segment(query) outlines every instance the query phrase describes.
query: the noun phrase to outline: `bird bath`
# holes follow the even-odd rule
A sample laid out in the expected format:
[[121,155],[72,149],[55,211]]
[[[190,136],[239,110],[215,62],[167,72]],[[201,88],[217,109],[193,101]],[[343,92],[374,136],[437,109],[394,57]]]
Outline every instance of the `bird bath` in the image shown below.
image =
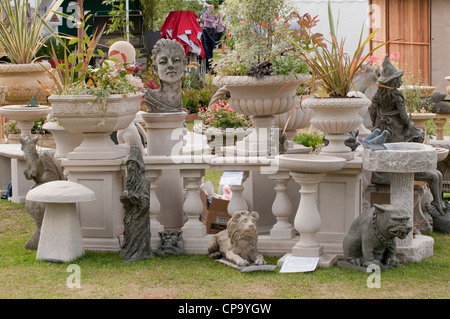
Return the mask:
[[[429,171],[435,170],[437,165],[437,151],[432,146],[424,144],[407,142],[401,142],[397,143],[385,143],[387,150],[380,150],[376,151],[365,149],[363,153],[363,168],[370,171],[377,172],[386,172],[390,173],[390,203],[397,206],[404,207],[410,212],[410,222],[412,227],[413,218],[414,188],[414,173]],[[405,245],[411,245],[412,241],[412,231],[405,240],[401,241]]]
[[300,235],[300,239],[292,249],[292,255],[300,257],[320,257],[319,262],[319,266],[329,267],[333,265],[337,256],[329,256],[323,253],[323,248],[315,238],[316,233],[321,229],[321,220],[317,204],[317,198],[318,186],[321,180],[330,172],[338,171],[343,168],[346,162],[344,158],[325,155],[303,154],[287,154],[278,156],[280,168],[290,170],[291,175],[297,183],[301,185],[300,194],[301,194],[299,206],[294,221],[294,226]]
[[31,130],[34,125],[34,121],[47,116],[48,113],[50,113],[51,109],[49,106],[37,106],[15,105],[8,105],[0,108],[0,114],[11,120],[14,120],[18,122],[18,125],[21,131],[21,137],[23,137],[31,135]]

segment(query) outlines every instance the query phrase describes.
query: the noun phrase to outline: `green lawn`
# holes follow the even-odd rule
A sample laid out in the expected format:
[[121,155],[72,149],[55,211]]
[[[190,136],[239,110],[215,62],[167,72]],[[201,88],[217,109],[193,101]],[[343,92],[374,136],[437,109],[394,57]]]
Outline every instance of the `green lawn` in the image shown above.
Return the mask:
[[[320,268],[311,273],[281,274],[278,268],[271,272],[242,273],[210,259],[206,255],[158,256],[132,263],[123,262],[118,253],[87,252],[84,256],[70,263],[54,263],[36,260],[36,251],[25,250],[24,245],[34,232],[34,223],[21,204],[15,204],[2,200],[0,206],[0,298],[36,298],[40,299],[67,298],[162,298],[166,299],[217,298],[287,299],[292,298],[361,298],[365,299],[380,298],[449,298],[450,235],[433,234],[435,241],[434,256],[417,264],[406,264],[400,268],[381,273],[381,288],[367,288],[368,274],[334,267],[327,269]],[[68,289],[67,280],[72,273],[67,271],[68,264],[77,264],[80,268],[80,288]],[[276,264],[278,257],[265,257],[269,264]]]

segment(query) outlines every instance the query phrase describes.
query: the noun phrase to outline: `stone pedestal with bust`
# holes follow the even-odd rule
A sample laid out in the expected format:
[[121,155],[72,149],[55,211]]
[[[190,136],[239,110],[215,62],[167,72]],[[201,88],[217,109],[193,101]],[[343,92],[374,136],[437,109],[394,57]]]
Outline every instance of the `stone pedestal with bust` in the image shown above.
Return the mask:
[[[154,73],[158,75],[160,82],[160,89],[148,89],[144,98],[147,110],[142,116],[146,123],[147,137],[147,156],[160,156],[181,155],[183,143],[184,123],[187,114],[182,111],[181,84],[187,61],[184,49],[176,40],[160,39],[155,45],[152,51],[152,63],[151,67]],[[157,181],[156,194],[161,204],[161,210],[157,219],[165,228],[172,228],[179,229],[184,225],[183,208],[183,185],[179,170],[164,170]]]

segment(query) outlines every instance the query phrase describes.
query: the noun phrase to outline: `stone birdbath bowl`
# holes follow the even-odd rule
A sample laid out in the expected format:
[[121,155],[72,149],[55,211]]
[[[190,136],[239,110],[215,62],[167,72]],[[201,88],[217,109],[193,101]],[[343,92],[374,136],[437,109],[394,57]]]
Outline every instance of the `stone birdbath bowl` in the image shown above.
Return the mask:
[[[429,145],[425,144],[406,142],[400,142],[398,143],[385,143],[387,150],[373,150],[365,149],[363,153],[363,168],[370,171],[377,172],[386,172],[390,173],[390,203],[397,206],[404,207],[409,210],[411,227],[413,220],[414,173],[435,170],[437,165],[437,153],[436,149]],[[407,246],[412,241],[412,233],[404,240]]]
[[8,105],[0,108],[0,114],[11,120],[14,120],[18,122],[18,125],[21,131],[21,137],[30,136],[31,134],[31,130],[34,125],[34,121],[46,116],[51,112],[51,108],[48,106],[37,106],[15,105]]
[[341,170],[344,166],[346,162],[345,158],[325,155],[303,154],[285,154],[277,157],[279,161],[279,165],[281,169],[290,170],[291,175],[297,183],[301,185],[300,194],[301,194],[299,206],[294,221],[294,226],[300,235],[300,240],[296,243],[292,249],[292,255],[300,257],[319,257],[319,266],[328,267],[332,266],[336,260],[336,256],[329,256],[323,253],[323,247],[319,244],[315,238],[316,233],[321,229],[321,220],[316,201],[316,197],[319,183],[328,173]]

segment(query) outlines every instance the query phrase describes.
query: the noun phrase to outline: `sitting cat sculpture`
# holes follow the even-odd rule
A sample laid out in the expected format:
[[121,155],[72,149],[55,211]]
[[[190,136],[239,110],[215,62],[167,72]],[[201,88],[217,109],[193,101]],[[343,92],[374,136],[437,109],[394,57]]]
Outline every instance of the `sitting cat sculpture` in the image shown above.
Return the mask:
[[386,204],[380,205],[375,204],[372,208],[366,210],[353,222],[344,240],[343,245],[345,259],[337,262],[340,267],[364,270],[370,265],[374,264],[379,266],[383,270],[399,266],[399,262],[396,257],[396,245],[395,238],[404,239],[412,229],[412,223],[409,212],[404,208]]

